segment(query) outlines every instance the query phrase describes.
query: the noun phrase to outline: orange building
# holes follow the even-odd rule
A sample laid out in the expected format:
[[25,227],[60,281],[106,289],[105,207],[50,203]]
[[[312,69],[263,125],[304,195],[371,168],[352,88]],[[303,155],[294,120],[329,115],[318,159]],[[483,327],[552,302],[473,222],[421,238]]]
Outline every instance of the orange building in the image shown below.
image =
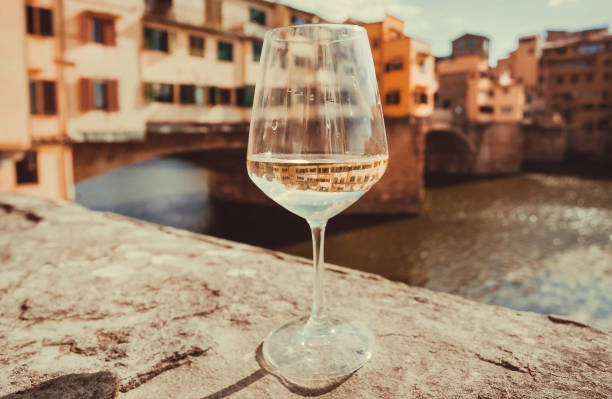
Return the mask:
[[401,116],[410,115],[420,117],[426,117],[432,115],[434,102],[434,94],[437,89],[434,68],[434,58],[431,54],[430,44],[404,35],[404,21],[390,15],[386,15],[383,21],[372,23],[360,23],[367,31],[371,46],[374,64],[385,116]]
[[465,34],[452,42],[452,56],[440,59],[436,63],[436,71],[438,78],[439,89],[437,95],[436,107],[452,110],[455,117],[474,122],[517,122],[522,119],[525,100],[523,85],[512,81],[507,73],[499,75],[489,66],[489,39],[483,36],[470,34]]
[[1,49],[4,61],[0,64],[0,81],[8,95],[0,96],[0,117],[4,124],[0,132],[0,190],[17,192],[51,198],[72,199],[74,182],[72,143],[89,141],[96,142],[142,140],[150,129],[163,130],[166,125],[176,127],[209,123],[248,123],[250,116],[250,109],[264,32],[271,27],[321,21],[316,15],[275,3],[259,0],[129,0],[118,2],[99,0],[4,0],[0,17]]
[[537,96],[536,89],[538,82],[538,62],[542,53],[542,41],[539,35],[532,35],[519,38],[517,49],[510,53],[507,58],[498,60],[497,65],[495,69],[498,75],[509,74],[512,79],[524,86],[526,94],[526,103],[529,104],[533,98]]

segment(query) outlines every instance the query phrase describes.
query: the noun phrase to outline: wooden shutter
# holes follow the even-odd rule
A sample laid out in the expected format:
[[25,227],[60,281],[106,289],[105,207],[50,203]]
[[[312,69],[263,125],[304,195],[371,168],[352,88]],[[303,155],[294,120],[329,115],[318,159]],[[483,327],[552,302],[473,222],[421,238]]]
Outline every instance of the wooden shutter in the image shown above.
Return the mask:
[[42,85],[44,108],[43,110],[44,114],[57,114],[56,97],[56,87],[54,81],[43,81],[39,83],[43,84]]
[[36,102],[36,114],[43,114],[44,112],[44,99],[43,86],[43,82],[38,80],[35,82]]
[[102,25],[103,35],[103,41],[105,45],[114,46],[116,45],[115,21],[111,19],[107,20],[105,20]]
[[106,80],[105,82],[106,84],[108,111],[114,112],[119,111],[118,94],[118,80]]
[[80,15],[80,37],[82,42],[88,42],[93,40],[93,19],[91,15],[85,12]]
[[80,109],[83,113],[93,109],[93,82],[91,79],[81,78],[79,82],[79,95]]

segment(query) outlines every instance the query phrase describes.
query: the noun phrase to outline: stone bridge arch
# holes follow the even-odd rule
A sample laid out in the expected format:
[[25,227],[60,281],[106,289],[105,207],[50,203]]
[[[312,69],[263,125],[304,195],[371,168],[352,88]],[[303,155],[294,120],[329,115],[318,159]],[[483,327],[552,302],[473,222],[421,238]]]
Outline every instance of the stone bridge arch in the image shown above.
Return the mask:
[[443,129],[435,128],[427,131],[425,135],[425,158],[424,171],[425,175],[467,175],[471,173],[476,152],[474,144],[464,135],[453,129]]
[[210,131],[191,132],[187,133],[183,130],[168,132],[150,128],[142,140],[138,140],[111,142],[92,141],[73,143],[74,183],[82,181],[121,167],[151,159],[169,155],[208,151],[213,152],[218,156],[211,156],[205,166],[215,169],[226,169],[230,163],[236,163],[235,157],[229,159],[223,155],[227,153],[219,150],[224,150],[238,152],[246,149],[248,137],[248,124],[237,124],[224,129],[220,127]]

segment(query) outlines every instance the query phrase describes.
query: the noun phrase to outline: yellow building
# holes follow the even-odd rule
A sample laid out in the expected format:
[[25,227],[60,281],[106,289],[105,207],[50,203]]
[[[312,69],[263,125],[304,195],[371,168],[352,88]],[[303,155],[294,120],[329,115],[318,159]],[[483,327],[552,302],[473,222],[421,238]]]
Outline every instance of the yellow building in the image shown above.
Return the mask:
[[383,108],[384,116],[401,116],[410,115],[420,117],[426,117],[432,115],[434,104],[434,94],[437,89],[434,68],[434,58],[431,54],[430,44],[404,35],[404,21],[390,15],[386,15],[383,21],[373,23],[361,24],[366,28],[370,42]]
[[489,40],[484,36],[466,34],[453,41],[452,45],[453,51],[452,55],[438,60],[436,64],[436,70],[439,86],[436,107],[451,110],[455,117],[475,122],[519,122],[523,117],[523,111],[525,103],[525,96],[522,84],[514,82],[506,72],[498,76],[489,66],[488,58]]
[[2,61],[0,65],[0,81],[8,94],[0,98],[0,117],[4,124],[0,132],[0,190],[17,192],[52,198],[72,199],[74,182],[72,143],[141,140],[152,126],[161,131],[168,123],[172,126],[248,122],[264,31],[276,26],[320,21],[316,15],[275,3],[259,0],[128,0],[118,2],[99,0],[12,0],[3,2],[0,22]]

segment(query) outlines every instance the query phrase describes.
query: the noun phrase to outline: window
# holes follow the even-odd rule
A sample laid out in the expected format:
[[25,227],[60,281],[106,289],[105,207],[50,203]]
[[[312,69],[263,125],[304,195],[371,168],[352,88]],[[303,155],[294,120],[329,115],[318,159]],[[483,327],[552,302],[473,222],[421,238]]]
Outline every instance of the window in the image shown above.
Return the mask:
[[52,10],[49,9],[26,6],[26,25],[27,33],[35,35],[46,36],[53,36],[53,15]]
[[400,97],[400,92],[398,91],[391,91],[386,94],[385,101],[387,105],[395,105],[400,104],[401,100]]
[[428,97],[426,93],[423,93],[415,92],[413,96],[414,103],[417,104],[427,104],[428,102]]
[[563,47],[559,48],[558,47],[555,51],[556,54],[561,55],[566,54],[567,50],[567,48]]
[[219,89],[219,104],[224,105],[231,105],[231,90],[229,89]]
[[253,42],[253,61],[258,62],[260,61],[262,50],[262,43],[258,42]]
[[93,104],[93,109],[104,110],[108,108],[108,103],[107,86],[105,81],[97,80],[93,81],[93,91],[94,95]]
[[403,68],[403,61],[401,60],[395,60],[397,61],[392,61],[386,64],[385,67],[386,72],[389,72],[397,70],[402,70]]
[[251,107],[253,104],[254,90],[254,86],[250,85],[244,86],[246,87],[236,89],[236,105],[243,107]]
[[306,22],[304,18],[294,15],[292,15],[291,20],[292,25],[298,25],[305,24]]
[[105,18],[84,13],[81,17],[81,40],[84,42],[96,42],[105,45],[114,46],[116,43],[116,37],[114,20],[110,18]]
[[493,97],[495,96],[495,91],[491,89],[491,90],[488,91],[488,96],[492,98]]
[[37,153],[33,151],[27,151],[23,159],[15,163],[16,181],[17,185],[26,184],[34,184],[38,183],[37,162]]
[[144,27],[144,47],[145,49],[162,51],[167,52],[169,51],[168,42],[168,32],[165,30],[161,30],[155,29],[148,27]]
[[491,106],[480,106],[479,108],[479,112],[489,114],[493,114],[494,112],[494,108]]
[[118,97],[118,82],[115,80],[98,80],[82,78],[79,82],[80,99],[79,99],[81,111],[86,112],[92,110],[101,110],[114,112],[119,110]]
[[609,73],[605,72],[607,73],[603,73],[602,77],[604,81],[608,81],[609,79]]
[[54,81],[42,81],[30,80],[29,84],[30,104],[30,113],[36,115],[52,115],[57,113],[56,102],[56,85]]
[[204,37],[190,35],[189,38],[189,51],[190,55],[195,56],[203,57],[204,55],[204,49],[205,41]]
[[451,101],[449,99],[445,99],[443,102],[443,108],[445,109],[449,109],[451,106]]
[[231,105],[231,89],[222,88],[214,87],[209,87],[209,103],[212,105]]
[[564,82],[564,76],[560,75],[559,74],[556,78],[556,82],[559,84],[565,83]]
[[203,88],[198,86],[192,85],[179,85],[179,102],[182,104],[195,104],[200,105],[204,104],[204,93]]
[[424,60],[423,60],[419,62],[419,68],[421,73],[425,73],[426,71],[426,65]]
[[501,108],[501,113],[504,114],[508,114],[512,113],[513,108],[510,106],[505,106]]
[[182,104],[195,104],[196,100],[196,96],[195,94],[196,90],[196,86],[194,85],[180,85],[179,88],[179,102]]
[[233,45],[231,42],[227,42],[219,41],[218,44],[218,60],[225,61],[233,61]]
[[597,52],[601,52],[603,49],[603,44],[601,43],[596,43],[594,44],[583,44],[575,48],[575,51],[582,54],[588,54]]
[[571,77],[571,82],[573,83],[577,83],[579,80],[579,75],[577,74],[573,74]]
[[261,25],[265,25],[266,23],[266,15],[264,11],[253,8],[249,8],[249,18],[251,22],[257,23]]
[[144,83],[144,89],[145,99],[149,102],[157,102],[174,103],[174,88],[172,84],[154,83]]
[[593,79],[593,74],[591,73],[587,73],[585,77],[587,82],[591,82]]
[[379,41],[379,39],[373,39],[372,42],[372,48],[374,49],[378,49],[380,44]]

